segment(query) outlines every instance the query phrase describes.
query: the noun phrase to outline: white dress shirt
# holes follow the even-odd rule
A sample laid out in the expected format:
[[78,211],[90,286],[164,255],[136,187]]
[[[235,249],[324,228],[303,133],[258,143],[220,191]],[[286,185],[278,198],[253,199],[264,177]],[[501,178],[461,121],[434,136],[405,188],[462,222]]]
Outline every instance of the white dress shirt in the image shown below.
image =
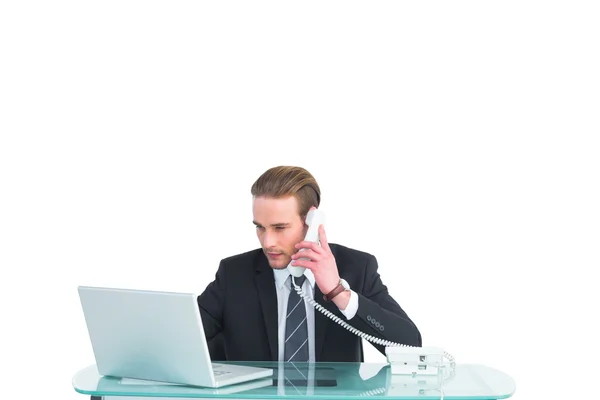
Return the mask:
[[[288,298],[291,290],[290,285],[291,276],[288,269],[273,269],[275,279],[278,305],[278,361],[284,361],[286,319]],[[309,356],[309,362],[315,362],[315,308],[305,301],[307,319]],[[302,291],[307,298],[314,299],[315,278],[312,272],[308,269],[304,271],[307,279],[303,282]],[[348,320],[354,317],[358,309],[358,295],[351,289],[350,300],[345,310],[339,310]]]

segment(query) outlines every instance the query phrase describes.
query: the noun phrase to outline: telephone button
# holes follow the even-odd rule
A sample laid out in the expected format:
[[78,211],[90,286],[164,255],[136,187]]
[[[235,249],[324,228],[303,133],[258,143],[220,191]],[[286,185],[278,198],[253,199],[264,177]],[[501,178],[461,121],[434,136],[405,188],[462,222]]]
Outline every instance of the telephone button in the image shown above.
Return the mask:
[[369,322],[372,322],[372,317],[369,315],[368,314],[367,319]]
[[377,321],[376,323],[375,321],[375,326],[378,328],[382,325]]
[[384,331],[384,326],[382,325],[379,327],[380,331]]

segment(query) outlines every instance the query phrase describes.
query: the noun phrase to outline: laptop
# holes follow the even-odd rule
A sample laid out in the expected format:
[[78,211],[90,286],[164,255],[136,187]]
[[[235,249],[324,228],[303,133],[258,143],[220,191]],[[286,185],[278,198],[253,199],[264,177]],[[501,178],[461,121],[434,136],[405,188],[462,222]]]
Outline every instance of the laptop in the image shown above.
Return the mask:
[[197,301],[198,294],[85,286],[79,286],[78,291],[99,374],[110,377],[127,378],[203,387],[216,388],[273,376],[274,369],[212,362],[210,356]]

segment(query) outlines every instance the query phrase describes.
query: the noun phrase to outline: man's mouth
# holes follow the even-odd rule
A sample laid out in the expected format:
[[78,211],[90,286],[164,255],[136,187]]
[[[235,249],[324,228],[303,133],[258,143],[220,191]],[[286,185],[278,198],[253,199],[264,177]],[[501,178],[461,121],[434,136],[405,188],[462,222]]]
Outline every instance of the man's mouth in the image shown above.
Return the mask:
[[278,258],[284,255],[282,254],[284,253],[268,252],[267,252],[267,256],[271,258]]

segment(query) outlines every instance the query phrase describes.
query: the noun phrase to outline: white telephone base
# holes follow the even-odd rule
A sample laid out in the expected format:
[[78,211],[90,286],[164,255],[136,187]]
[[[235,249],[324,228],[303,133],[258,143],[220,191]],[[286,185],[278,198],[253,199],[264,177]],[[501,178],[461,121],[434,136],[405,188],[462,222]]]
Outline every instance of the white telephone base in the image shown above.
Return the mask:
[[392,375],[436,375],[440,372],[439,369],[444,366],[443,360],[445,353],[443,349],[435,347],[386,347],[386,356],[391,368]]

